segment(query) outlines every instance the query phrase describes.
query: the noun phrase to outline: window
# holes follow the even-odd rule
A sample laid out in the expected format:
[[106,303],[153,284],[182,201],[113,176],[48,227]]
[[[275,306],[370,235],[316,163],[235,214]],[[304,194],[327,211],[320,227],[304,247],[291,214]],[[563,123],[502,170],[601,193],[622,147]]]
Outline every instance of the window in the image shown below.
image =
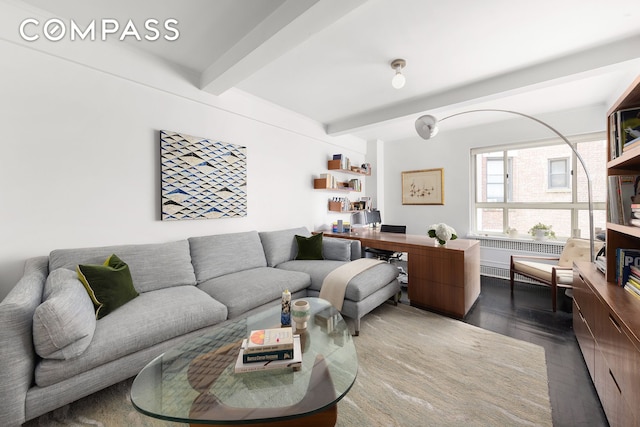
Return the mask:
[[[510,174],[511,159],[508,159],[509,167],[505,175],[504,166],[504,159],[501,157],[488,157],[486,160],[486,201],[499,202],[504,202],[505,179]],[[507,199],[511,200],[511,181],[507,181]]]
[[548,189],[570,189],[569,164],[569,158],[563,158],[557,159],[549,159],[548,166],[549,175],[548,178]]
[[[472,202],[474,214],[472,225],[476,233],[502,235],[507,228],[516,228],[523,237],[532,226],[539,222],[551,225],[559,239],[579,234],[587,238],[589,231],[587,179],[581,163],[571,148],[561,139],[520,144],[509,144],[498,147],[487,147],[472,149],[475,193]],[[604,133],[596,133],[569,139],[586,164],[591,178],[594,210],[594,228],[606,228],[606,142]]]

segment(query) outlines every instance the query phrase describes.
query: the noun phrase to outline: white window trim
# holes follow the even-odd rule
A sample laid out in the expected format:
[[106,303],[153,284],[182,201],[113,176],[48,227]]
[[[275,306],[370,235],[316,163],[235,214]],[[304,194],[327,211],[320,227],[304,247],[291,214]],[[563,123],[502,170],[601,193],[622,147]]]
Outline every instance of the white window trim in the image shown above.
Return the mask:
[[[504,151],[505,161],[508,161],[507,151],[512,150],[540,147],[563,144],[567,145],[560,137],[516,143],[477,147],[470,148],[470,189],[469,212],[472,234],[477,233],[487,236],[500,236],[504,233],[478,230],[476,210],[480,208],[498,208],[503,210],[503,225],[508,223],[508,212],[506,208],[511,207],[521,209],[568,209],[572,211],[571,220],[573,225],[578,223],[578,211],[590,209],[588,202],[577,202],[577,179],[571,179],[572,192],[574,201],[564,203],[522,203],[518,202],[496,203],[485,203],[477,201],[477,192],[476,179],[477,175],[476,156],[480,154]],[[593,132],[567,137],[568,141],[573,144],[607,139],[606,132]],[[570,167],[572,172],[583,167],[578,164],[577,156],[572,153]],[[593,201],[593,210],[606,210],[606,202],[597,202]],[[505,180],[505,188],[507,185],[507,180]]]

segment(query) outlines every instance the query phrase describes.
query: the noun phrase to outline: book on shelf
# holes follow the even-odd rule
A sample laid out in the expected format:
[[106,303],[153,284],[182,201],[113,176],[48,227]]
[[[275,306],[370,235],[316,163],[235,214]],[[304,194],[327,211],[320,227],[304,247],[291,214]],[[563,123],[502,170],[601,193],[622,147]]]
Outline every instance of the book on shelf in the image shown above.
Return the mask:
[[616,281],[619,286],[623,286],[626,284],[631,273],[631,267],[640,268],[640,250],[617,248],[616,251]]
[[624,153],[623,152],[640,146],[640,108],[620,109],[609,116],[610,144],[610,158],[614,159]]
[[624,150],[629,144],[633,144],[640,139],[640,108],[630,108],[616,111],[617,120],[618,124],[617,128],[619,137]]
[[284,327],[282,328],[274,328],[268,329],[252,330],[249,336],[244,352],[248,354],[251,353],[262,353],[270,351],[287,350],[293,349],[294,346],[293,333],[292,327]]
[[634,203],[636,192],[636,180],[640,180],[640,176],[632,175],[621,175],[619,176],[609,176],[609,208],[608,213],[610,222],[623,225],[632,225],[633,213],[635,203]]
[[640,299],[640,289],[635,288],[633,287],[628,284],[624,286],[624,289],[628,291],[631,294]]
[[328,173],[324,173],[320,175],[320,179],[325,181],[324,182],[324,186],[321,187],[323,188],[335,188],[336,186],[336,179],[332,174]]
[[302,364],[302,352],[299,334],[293,337],[293,357],[292,359],[245,363],[243,360],[248,340],[244,339],[237,358],[234,368],[234,373],[242,373],[280,369],[290,369],[295,370],[301,368]]

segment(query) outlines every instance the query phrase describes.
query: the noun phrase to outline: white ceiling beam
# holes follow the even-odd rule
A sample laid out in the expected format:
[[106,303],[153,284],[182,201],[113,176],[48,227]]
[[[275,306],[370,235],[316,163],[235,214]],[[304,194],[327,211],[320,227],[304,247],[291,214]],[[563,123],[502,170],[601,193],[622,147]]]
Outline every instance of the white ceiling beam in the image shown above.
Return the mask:
[[482,100],[488,100],[500,96],[517,94],[574,79],[589,77],[606,71],[607,67],[624,62],[637,59],[640,48],[640,36],[635,36],[626,39],[569,55],[519,70],[441,92],[426,95],[393,105],[369,111],[326,124],[327,134],[337,136],[365,129],[370,126],[444,107]]
[[273,13],[265,19],[228,51],[213,63],[202,73],[200,89],[216,95],[220,95],[307,39],[366,2],[366,0],[342,0],[338,2],[329,0],[287,0]]

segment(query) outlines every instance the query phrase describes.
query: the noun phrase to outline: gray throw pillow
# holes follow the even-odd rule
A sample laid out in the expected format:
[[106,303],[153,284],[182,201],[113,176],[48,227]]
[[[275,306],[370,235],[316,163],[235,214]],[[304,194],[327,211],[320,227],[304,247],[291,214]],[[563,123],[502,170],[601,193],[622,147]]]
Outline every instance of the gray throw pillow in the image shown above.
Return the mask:
[[62,268],[51,272],[46,281],[44,291],[45,301],[37,307],[34,313],[32,329],[35,350],[37,354],[43,358],[54,359],[70,359],[81,355],[89,346],[93,337],[96,325],[94,306],[87,292],[74,271]]
[[352,241],[347,239],[333,238],[329,237],[325,237],[323,241],[323,251],[324,259],[330,260],[345,261],[351,261],[351,253]]

